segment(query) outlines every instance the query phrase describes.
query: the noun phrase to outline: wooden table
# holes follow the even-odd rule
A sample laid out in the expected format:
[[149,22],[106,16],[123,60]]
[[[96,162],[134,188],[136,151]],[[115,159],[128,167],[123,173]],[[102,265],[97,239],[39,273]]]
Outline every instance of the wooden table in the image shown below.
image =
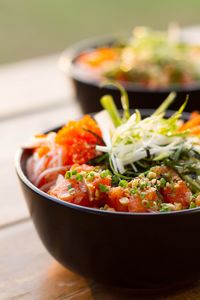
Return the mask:
[[[18,146],[26,140],[30,135],[48,128],[54,125],[58,125],[80,114],[80,109],[74,98],[70,85],[58,71],[57,66],[57,55],[4,67],[0,71],[0,133],[1,139],[0,146],[0,189],[1,193],[0,202],[0,300],[9,299],[45,300],[58,299],[85,299],[109,300],[120,299],[145,299],[144,296],[136,296],[133,292],[103,287],[96,283],[85,279],[64,268],[51,257],[43,246],[37,235],[29,216],[23,197],[19,188],[13,165],[14,154]],[[152,296],[151,299],[192,300],[200,299],[200,284],[195,287],[163,297]]]

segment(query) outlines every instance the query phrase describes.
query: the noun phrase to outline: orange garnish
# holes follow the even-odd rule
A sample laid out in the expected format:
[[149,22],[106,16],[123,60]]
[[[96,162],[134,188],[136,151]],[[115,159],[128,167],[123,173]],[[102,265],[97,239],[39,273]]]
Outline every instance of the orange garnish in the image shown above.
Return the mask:
[[200,135],[200,125],[198,125],[196,126],[192,128],[191,127],[190,135]]
[[190,120],[194,119],[195,118],[200,115],[198,111],[193,111],[190,115]]
[[36,134],[35,137],[38,138],[42,138],[47,136],[44,134]]
[[50,148],[46,146],[42,146],[43,147],[39,147],[37,150],[38,155],[40,158],[48,153],[49,149]]
[[104,62],[109,61],[114,61],[119,58],[119,49],[113,48],[99,48],[92,51],[85,53],[82,54],[77,60],[78,63],[82,63],[90,66],[91,67],[95,67],[93,68],[100,67]]
[[180,129],[178,130],[180,131],[184,131],[189,129],[193,129],[192,128],[197,126],[200,125],[200,114],[198,113],[196,114],[195,112],[196,115],[195,116],[193,115],[191,119],[182,125]]

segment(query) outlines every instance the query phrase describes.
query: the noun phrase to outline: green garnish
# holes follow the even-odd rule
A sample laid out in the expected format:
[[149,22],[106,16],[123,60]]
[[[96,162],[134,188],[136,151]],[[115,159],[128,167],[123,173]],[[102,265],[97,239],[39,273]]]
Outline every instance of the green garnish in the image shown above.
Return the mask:
[[163,203],[162,202],[160,212],[166,212],[170,211],[169,206],[167,204]]
[[138,188],[135,187],[131,189],[130,192],[133,196],[134,195],[138,193]]
[[158,181],[160,181],[159,188],[161,188],[165,187],[167,182],[166,181],[163,177]]
[[126,188],[128,185],[128,181],[124,180],[120,180],[119,185],[121,187]]
[[120,179],[118,175],[113,175],[112,178],[112,185],[117,185],[119,183]]
[[196,208],[196,204],[193,202],[191,202],[189,208],[191,208],[189,209]]
[[99,184],[99,188],[101,192],[108,192],[109,190],[109,189],[106,185],[102,184]]
[[[121,94],[121,103],[123,110],[123,120],[120,119],[117,109],[115,112],[115,109],[110,111],[111,114],[110,115],[112,119],[113,119],[111,115],[113,115],[115,116],[114,120],[116,121],[118,118],[118,125],[115,126],[117,126],[121,125],[120,123],[127,121],[130,117],[129,106],[129,102],[128,95],[126,91],[122,85],[121,85],[117,82],[110,80],[103,83],[102,86],[107,85],[113,86],[119,89],[119,90]],[[112,101],[107,99],[107,105],[108,103],[110,104],[109,108],[112,108],[114,103],[112,97]],[[101,102],[101,103],[104,108],[106,109],[106,108],[103,104],[105,104],[105,101],[106,100],[100,100],[103,101],[104,103]],[[117,115],[118,117],[116,120]],[[105,97],[101,98],[103,99]],[[113,107],[116,108],[116,107],[117,106]],[[104,96],[107,97],[109,96]],[[112,103],[112,107],[111,105]],[[117,111],[117,114],[116,113]]]
[[65,175],[65,179],[70,179],[72,177],[72,173],[69,171],[67,171]]
[[87,174],[87,180],[89,181],[93,181],[94,180],[94,176],[95,176],[93,172],[91,172]]
[[146,196],[146,193],[143,192],[142,191],[140,195],[143,200]]
[[70,183],[67,187],[68,190],[71,190],[73,187]]
[[91,165],[95,166],[93,165],[97,165],[104,162],[106,163],[107,161],[109,156],[108,153],[105,153],[99,156],[96,156],[96,157],[88,161],[87,164]]
[[184,175],[182,176],[188,184],[191,190],[195,193],[196,193],[200,192],[200,183],[199,183],[195,180],[194,180],[188,175]]
[[122,123],[122,122],[117,109],[112,96],[108,95],[106,95],[102,97],[100,101],[101,101],[101,105],[102,105],[104,109],[106,109],[110,116],[113,122],[116,127],[120,126]]
[[148,185],[148,183],[146,182],[141,182],[143,183],[139,183],[141,184],[139,185],[141,189],[145,189]]
[[72,170],[71,173],[72,175],[76,175],[77,174],[77,170]]
[[153,114],[154,116],[165,113],[166,109],[172,104],[176,97],[176,93],[175,92],[171,92],[161,105],[159,106]]
[[105,170],[100,173],[100,177],[102,178],[106,178],[107,176],[111,175],[111,174],[110,170],[106,169],[108,170]]
[[83,179],[83,175],[81,174],[77,174],[76,176],[76,180],[81,182]]

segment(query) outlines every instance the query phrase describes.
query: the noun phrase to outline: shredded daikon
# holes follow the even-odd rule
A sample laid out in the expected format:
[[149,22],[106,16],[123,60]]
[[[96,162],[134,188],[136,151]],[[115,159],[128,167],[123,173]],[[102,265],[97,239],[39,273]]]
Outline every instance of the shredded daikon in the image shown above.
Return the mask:
[[176,150],[179,144],[183,142],[183,137],[175,134],[175,132],[177,129],[176,118],[172,119],[164,119],[163,114],[157,115],[153,115],[149,117],[142,120],[138,120],[135,112],[127,122],[121,125],[115,129],[111,138],[111,145],[106,144],[106,146],[97,146],[97,150],[104,152],[108,152],[110,154],[113,165],[116,172],[123,174],[126,170],[126,166],[130,164],[130,165],[134,166],[133,169],[136,169],[134,163],[140,160],[147,158],[149,155],[153,158],[159,157],[161,155],[169,156]]

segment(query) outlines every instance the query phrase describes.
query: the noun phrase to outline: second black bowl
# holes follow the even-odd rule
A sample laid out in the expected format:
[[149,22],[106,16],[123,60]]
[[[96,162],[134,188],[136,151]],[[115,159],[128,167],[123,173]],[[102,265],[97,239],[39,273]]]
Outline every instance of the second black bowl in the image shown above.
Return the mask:
[[[110,86],[101,88],[99,81],[87,75],[80,71],[75,62],[77,57],[83,52],[90,49],[94,49],[98,47],[113,45],[117,40],[117,36],[112,36],[110,37],[96,38],[83,41],[71,47],[64,52],[61,57],[60,64],[66,75],[69,76],[74,87],[75,93],[84,113],[94,112],[98,111],[102,108],[99,101],[102,96],[106,94],[110,94],[114,96],[117,106],[120,107],[120,92],[115,88]],[[128,93],[131,108],[154,108],[159,106],[172,90],[178,94],[176,100],[170,108],[175,109],[179,108],[185,99],[187,94],[189,94],[189,101],[187,107],[187,111],[200,110],[200,84],[198,84],[187,86],[180,86],[164,88],[159,88],[151,89],[139,86],[129,83],[123,83],[124,86]]]

